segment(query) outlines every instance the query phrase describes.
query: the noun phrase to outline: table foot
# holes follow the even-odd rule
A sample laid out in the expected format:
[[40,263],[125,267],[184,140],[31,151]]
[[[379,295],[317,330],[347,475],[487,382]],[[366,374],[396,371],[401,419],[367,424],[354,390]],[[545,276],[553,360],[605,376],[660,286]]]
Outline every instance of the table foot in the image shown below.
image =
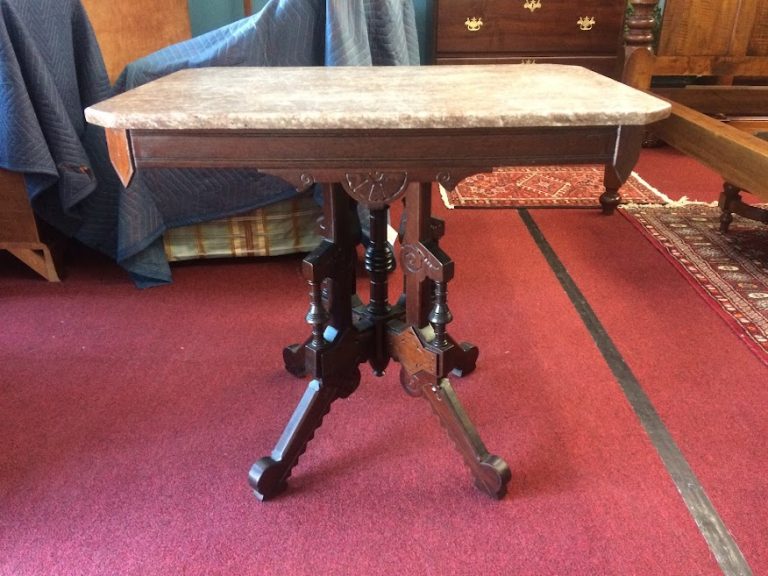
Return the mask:
[[330,410],[332,402],[338,398],[346,397],[355,390],[360,380],[360,370],[356,367],[346,378],[335,377],[330,379],[336,386],[318,379],[311,380],[306,390],[271,455],[260,459],[252,466],[249,475],[249,482],[259,500],[266,501],[281,493],[286,487],[287,480],[301,455],[306,451],[308,443],[314,436],[317,429],[322,425],[323,419]]
[[286,480],[290,473],[290,468],[286,469],[285,463],[280,461],[276,461],[270,457],[263,457],[256,462],[251,468],[249,475],[249,482],[254,491],[254,495],[261,501],[271,500],[275,496],[284,491],[287,485]]
[[[511,478],[511,472],[506,462],[501,458],[488,452],[474,426],[465,412],[447,378],[436,378],[422,372],[411,376],[408,383],[402,381],[406,390],[413,395],[418,390],[425,397],[462,456],[465,463],[474,477],[475,485],[482,491],[494,498],[501,499],[506,493],[506,486]],[[405,375],[401,373],[401,379],[405,380]]]
[[305,377],[307,374],[305,359],[305,351],[304,353],[305,344],[293,344],[286,346],[283,350],[283,358],[286,371],[295,376],[301,378]]
[[451,350],[451,357],[450,361],[453,367],[450,373],[458,377],[463,377],[469,374],[475,370],[478,357],[479,357],[479,350],[477,346],[467,342],[462,342]]
[[607,215],[609,215],[613,213],[620,203],[621,197],[618,191],[618,188],[608,188],[607,186],[605,191],[599,198],[599,202],[602,208],[602,212]]

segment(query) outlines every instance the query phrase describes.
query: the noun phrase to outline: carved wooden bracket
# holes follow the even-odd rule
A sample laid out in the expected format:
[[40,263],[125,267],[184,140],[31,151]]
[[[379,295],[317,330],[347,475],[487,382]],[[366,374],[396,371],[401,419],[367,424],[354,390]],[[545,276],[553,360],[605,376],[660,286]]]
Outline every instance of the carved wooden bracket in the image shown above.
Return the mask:
[[112,163],[123,185],[127,188],[131,181],[135,170],[132,148],[127,131],[120,129],[106,129],[106,139],[109,152]]
[[406,273],[414,275],[419,281],[429,278],[434,281],[443,282],[450,280],[453,276],[453,261],[435,244],[431,245],[419,242],[404,245],[401,249],[401,263]]
[[437,173],[434,177],[434,181],[436,182],[446,190],[451,191],[463,180],[478,173],[491,172],[493,168],[491,165],[486,167],[462,168],[461,169],[445,170]]

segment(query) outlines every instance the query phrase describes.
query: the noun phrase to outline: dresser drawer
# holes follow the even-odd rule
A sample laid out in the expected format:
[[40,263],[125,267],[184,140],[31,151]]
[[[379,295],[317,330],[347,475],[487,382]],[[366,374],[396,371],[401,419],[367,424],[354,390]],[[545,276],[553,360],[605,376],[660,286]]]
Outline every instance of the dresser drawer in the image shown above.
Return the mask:
[[507,55],[500,56],[496,55],[460,55],[456,56],[438,56],[434,63],[440,65],[462,64],[460,65],[473,64],[555,64],[581,66],[612,78],[617,78],[621,72],[618,59],[614,55],[602,56],[555,56]]
[[620,0],[438,0],[437,4],[435,45],[437,56],[449,53],[502,53],[507,52],[541,54],[572,53],[616,53],[620,44],[626,1]]

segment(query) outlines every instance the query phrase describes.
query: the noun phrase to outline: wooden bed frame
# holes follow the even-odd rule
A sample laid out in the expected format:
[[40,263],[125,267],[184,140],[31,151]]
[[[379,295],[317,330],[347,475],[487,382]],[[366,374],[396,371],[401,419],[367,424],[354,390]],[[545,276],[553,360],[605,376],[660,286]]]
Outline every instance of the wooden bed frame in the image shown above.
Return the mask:
[[[629,0],[634,12],[627,20],[624,81],[635,87],[648,90],[671,101],[673,107],[671,117],[649,127],[657,137],[715,170],[724,177],[725,183],[719,202],[721,210],[721,230],[726,231],[734,213],[768,223],[768,211],[744,203],[740,197],[740,191],[748,191],[761,201],[768,202],[768,142],[754,135],[768,130],[768,3],[761,0],[666,0],[659,38],[654,38],[654,14],[659,0]],[[682,87],[652,88],[650,79],[663,77],[696,78],[698,82]]]

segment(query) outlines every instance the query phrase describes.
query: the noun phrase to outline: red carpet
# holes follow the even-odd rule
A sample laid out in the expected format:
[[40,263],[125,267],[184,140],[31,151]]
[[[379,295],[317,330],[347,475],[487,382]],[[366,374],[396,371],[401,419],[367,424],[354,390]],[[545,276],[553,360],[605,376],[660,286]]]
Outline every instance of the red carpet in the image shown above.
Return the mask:
[[[285,496],[265,505],[252,498],[246,479],[250,464],[271,449],[305,386],[282,371],[281,346],[305,335],[305,291],[297,259],[273,259],[251,263],[198,263],[176,268],[174,285],[138,292],[119,271],[104,263],[72,262],[68,280],[59,286],[42,283],[10,264],[2,268],[0,313],[11,330],[0,335],[0,495],[0,574],[392,574],[473,574],[676,573],[717,574],[717,567],[661,465],[572,310],[516,218],[477,213],[450,222],[444,247],[466,269],[452,285],[453,334],[481,344],[480,368],[455,386],[488,446],[509,460],[514,476],[507,499],[497,503],[478,492],[425,402],[402,393],[395,370],[380,381],[367,374],[358,393],[336,405],[295,472]],[[486,234],[479,243],[461,240],[488,223],[508,235]],[[499,259],[513,258],[518,266],[497,268]]]
[[[446,210],[435,200],[438,216],[446,219],[447,234],[440,245],[457,263],[456,279],[450,283],[451,335],[478,343],[481,353],[477,371],[453,384],[489,449],[508,459],[513,475],[507,498],[497,503],[478,492],[426,403],[403,394],[394,368],[381,380],[366,371],[359,391],[334,406],[291,478],[284,497],[260,504],[251,494],[246,479],[253,460],[270,452],[307,383],[283,372],[281,346],[305,337],[306,290],[297,258],[191,263],[174,267],[174,284],[146,291],[137,291],[115,266],[85,253],[73,253],[62,285],[45,284],[13,259],[0,258],[0,558],[0,574],[19,576],[46,574],[457,574],[569,575],[574,574],[720,574],[720,569],[646,434],[573,307],[514,210]],[[766,368],[691,289],[684,279],[625,219],[585,210],[541,210],[533,213],[643,385],[756,573],[768,573],[766,493]]]
[[718,174],[694,159],[670,147],[643,149],[634,171],[654,188],[663,191],[665,195],[674,200],[684,199],[709,203],[716,202],[723,187],[723,180]]
[[[535,218],[577,282],[648,395],[744,554],[754,574],[768,573],[768,549],[765,538],[768,527],[768,513],[762,503],[768,493],[768,483],[764,471],[768,457],[768,446],[764,441],[768,428],[768,387],[768,369],[721,320],[675,268],[623,218],[589,218],[571,211],[541,211],[535,212]],[[661,573],[676,574],[682,572],[671,569]]]
[[[547,207],[599,207],[599,196],[604,192],[603,179],[603,166],[545,166],[496,168],[492,173],[480,174],[465,179],[452,191],[443,190],[444,202],[450,208],[514,208]],[[666,200],[633,173],[620,190],[623,203],[652,204],[662,203]]]
[[657,249],[665,255],[704,298],[744,340],[764,362],[768,365],[768,227],[761,223],[736,216],[727,234],[719,232],[719,208],[703,205],[691,205],[670,209],[661,209],[633,207],[621,211],[642,231]]

